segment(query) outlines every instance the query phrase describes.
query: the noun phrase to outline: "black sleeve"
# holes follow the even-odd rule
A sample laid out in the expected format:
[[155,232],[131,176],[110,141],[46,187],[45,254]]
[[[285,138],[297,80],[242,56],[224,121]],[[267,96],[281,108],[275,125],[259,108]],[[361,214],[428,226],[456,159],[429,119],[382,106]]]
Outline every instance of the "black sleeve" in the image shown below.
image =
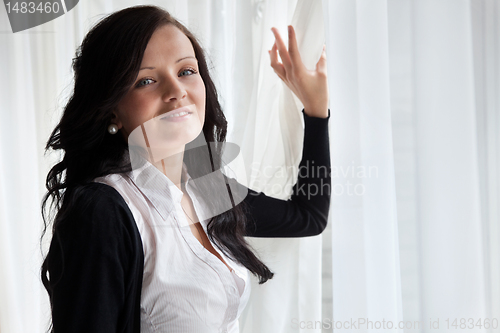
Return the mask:
[[248,194],[244,201],[248,209],[247,215],[248,221],[246,235],[256,237],[301,237],[318,235],[326,228],[330,204],[331,181],[330,174],[330,159],[328,125],[328,121],[330,117],[330,109],[327,118],[308,117],[302,109],[305,125],[305,129],[302,159],[299,165],[298,179],[293,188],[292,197],[288,200],[283,200],[270,197],[261,192],[256,192],[250,189]]
[[51,290],[53,333],[79,332],[140,332],[140,294],[142,282],[143,252],[139,233],[132,214],[120,194],[110,186],[98,183],[91,183],[74,192],[75,203],[58,225],[53,235],[48,255],[48,267]]

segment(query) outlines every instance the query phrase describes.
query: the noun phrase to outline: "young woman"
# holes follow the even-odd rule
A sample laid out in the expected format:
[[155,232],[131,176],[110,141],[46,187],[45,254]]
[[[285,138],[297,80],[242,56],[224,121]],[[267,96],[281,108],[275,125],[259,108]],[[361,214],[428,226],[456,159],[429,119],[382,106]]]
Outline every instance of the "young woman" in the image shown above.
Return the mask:
[[[279,200],[251,190],[220,173],[227,123],[218,101],[215,87],[210,77],[204,53],[196,38],[180,23],[162,9],[152,6],[137,6],[118,11],[100,21],[86,36],[73,61],[75,76],[74,90],[61,119],[48,140],[46,149],[63,150],[64,158],[49,171],[46,184],[48,191],[43,201],[42,213],[46,222],[46,201],[52,197],[56,212],[52,228],[53,235],[49,251],[43,263],[41,277],[51,300],[52,332],[238,332],[238,318],[246,304],[250,293],[249,271],[263,283],[274,275],[254,254],[243,237],[303,237],[320,234],[326,226],[330,200],[328,124],[329,115],[325,55],[324,50],[315,71],[308,71],[301,61],[293,29],[289,29],[289,50],[274,28],[276,41],[270,53],[271,65],[277,74],[302,101],[305,124],[304,149],[300,168],[314,161],[318,173],[299,177],[290,201]],[[222,197],[230,200],[230,207],[219,205]],[[198,181],[217,174],[206,182]],[[278,63],[278,51],[283,62]],[[320,191],[307,192],[313,187]]]

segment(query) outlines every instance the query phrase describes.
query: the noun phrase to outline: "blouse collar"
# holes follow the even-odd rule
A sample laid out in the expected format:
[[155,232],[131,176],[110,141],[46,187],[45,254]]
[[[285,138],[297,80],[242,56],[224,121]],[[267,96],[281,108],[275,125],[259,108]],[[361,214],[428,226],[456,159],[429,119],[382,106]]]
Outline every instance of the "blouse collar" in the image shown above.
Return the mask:
[[[185,186],[195,206],[200,221],[206,220],[231,209],[242,201],[248,195],[248,188],[240,185],[233,179],[229,179],[229,182],[225,179],[220,169],[207,175],[194,179],[188,173],[186,164],[183,161],[182,172],[183,178],[186,181]],[[175,208],[175,204],[180,204],[184,194],[170,179],[144,158],[142,165],[133,169],[129,174],[130,179],[151,203],[165,222]],[[230,188],[231,196],[230,198],[228,187]]]
[[[174,203],[180,203],[184,193],[164,174],[148,161],[144,159],[144,164],[140,167],[132,170],[129,174],[129,176],[132,181],[146,197],[151,203],[164,220],[166,220],[174,208]],[[191,186],[192,179],[188,172],[185,164],[183,161],[182,174],[182,179],[186,179],[186,187]]]

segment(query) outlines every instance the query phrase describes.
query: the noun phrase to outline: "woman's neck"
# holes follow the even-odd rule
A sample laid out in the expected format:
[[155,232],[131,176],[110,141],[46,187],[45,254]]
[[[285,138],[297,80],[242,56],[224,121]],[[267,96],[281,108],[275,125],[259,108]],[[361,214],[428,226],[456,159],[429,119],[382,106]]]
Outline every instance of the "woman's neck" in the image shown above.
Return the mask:
[[182,189],[181,184],[182,180],[183,160],[184,155],[184,151],[180,152],[182,153],[177,153],[171,156],[167,157],[152,164],[161,172],[167,176],[181,191]]

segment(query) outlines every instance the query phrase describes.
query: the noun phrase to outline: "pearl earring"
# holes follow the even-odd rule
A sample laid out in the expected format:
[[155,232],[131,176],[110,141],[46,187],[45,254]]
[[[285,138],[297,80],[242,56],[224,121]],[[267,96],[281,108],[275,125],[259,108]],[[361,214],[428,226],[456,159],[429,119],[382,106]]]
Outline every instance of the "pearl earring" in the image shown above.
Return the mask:
[[116,134],[118,131],[118,126],[115,124],[110,124],[108,127],[108,132],[111,134]]

